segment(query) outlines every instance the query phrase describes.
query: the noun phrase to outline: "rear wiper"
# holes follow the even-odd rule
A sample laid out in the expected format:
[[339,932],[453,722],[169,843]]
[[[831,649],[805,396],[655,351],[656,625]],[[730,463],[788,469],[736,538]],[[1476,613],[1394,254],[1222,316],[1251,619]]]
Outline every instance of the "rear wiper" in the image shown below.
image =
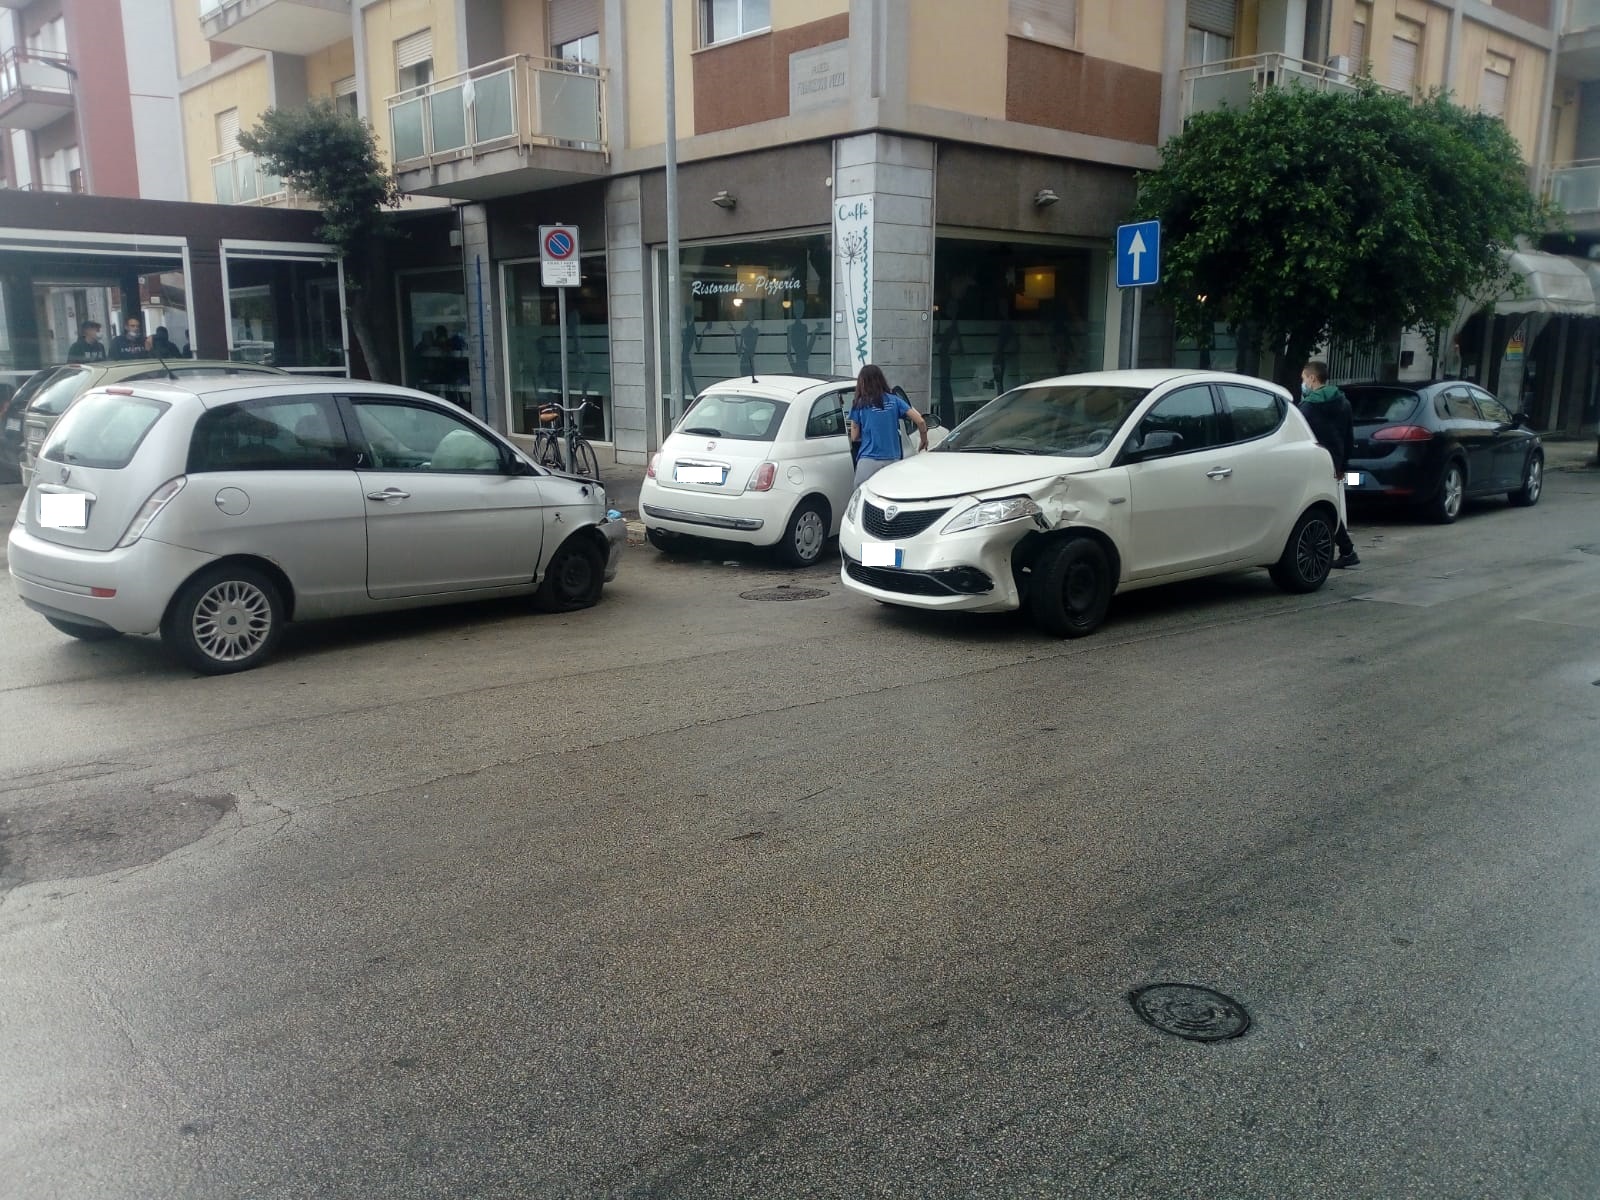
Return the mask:
[[702,427],[689,427],[680,431],[684,433],[715,437],[723,436],[720,430],[714,428]]

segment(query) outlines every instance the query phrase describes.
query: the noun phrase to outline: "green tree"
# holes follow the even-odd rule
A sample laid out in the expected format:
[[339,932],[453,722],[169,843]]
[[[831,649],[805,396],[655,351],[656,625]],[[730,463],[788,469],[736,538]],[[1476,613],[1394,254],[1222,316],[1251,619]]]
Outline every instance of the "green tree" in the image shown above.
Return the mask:
[[399,206],[400,194],[395,179],[379,155],[371,126],[357,117],[339,112],[331,101],[319,99],[300,107],[268,109],[256,127],[239,135],[239,145],[260,157],[266,169],[315,202],[323,218],[317,236],[340,251],[345,265],[346,315],[372,377],[381,380],[394,378],[394,358],[374,336],[373,312],[382,287],[379,275],[384,258],[382,245],[394,232],[391,211]]
[[1183,335],[1208,340],[1214,322],[1254,332],[1263,347],[1280,355],[1279,380],[1292,385],[1311,351],[1329,337],[1364,342],[1409,326],[1435,331],[1451,322],[1463,297],[1485,295],[1506,280],[1505,252],[1520,238],[1535,238],[1546,227],[1548,211],[1531,195],[1517,144],[1501,120],[1460,108],[1439,94],[1418,103],[1382,91],[1365,79],[1354,93],[1278,88],[1264,90],[1246,106],[1198,114],[1162,148],[1162,167],[1141,179],[1136,211],[1163,222],[1163,299]]

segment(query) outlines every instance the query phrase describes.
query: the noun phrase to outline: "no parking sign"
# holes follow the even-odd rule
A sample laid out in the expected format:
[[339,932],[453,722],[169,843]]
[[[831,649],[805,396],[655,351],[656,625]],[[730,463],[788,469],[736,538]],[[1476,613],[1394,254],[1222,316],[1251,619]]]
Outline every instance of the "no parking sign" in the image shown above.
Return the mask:
[[553,287],[579,286],[581,282],[578,231],[576,227],[564,225],[545,225],[539,227],[542,286]]

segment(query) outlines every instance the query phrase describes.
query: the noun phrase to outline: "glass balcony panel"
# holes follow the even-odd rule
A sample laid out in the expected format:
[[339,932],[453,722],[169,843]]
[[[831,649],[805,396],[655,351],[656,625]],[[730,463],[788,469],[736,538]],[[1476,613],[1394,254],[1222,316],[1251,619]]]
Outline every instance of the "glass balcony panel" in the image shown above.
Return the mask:
[[600,80],[597,76],[558,70],[536,70],[535,74],[538,99],[539,128],[533,132],[543,137],[598,145],[601,139],[600,116]]
[[514,97],[514,72],[508,69],[475,81],[475,142],[481,143],[512,137],[517,133]]
[[467,134],[464,89],[460,84],[432,93],[430,97],[431,112],[432,152],[436,154],[465,148],[468,144]]
[[426,97],[418,97],[392,105],[390,110],[391,120],[391,137],[395,161],[403,161],[425,157],[427,153],[424,128]]

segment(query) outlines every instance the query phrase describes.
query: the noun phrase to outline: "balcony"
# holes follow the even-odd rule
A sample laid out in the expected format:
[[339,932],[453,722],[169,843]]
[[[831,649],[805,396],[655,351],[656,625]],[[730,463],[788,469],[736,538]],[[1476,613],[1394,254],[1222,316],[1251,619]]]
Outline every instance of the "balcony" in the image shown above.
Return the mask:
[[0,128],[36,131],[74,113],[74,98],[71,88],[72,72],[68,58],[62,54],[13,48],[0,55]]
[[1546,172],[1545,197],[1562,210],[1572,231],[1588,233],[1600,231],[1600,159],[1590,159],[1552,165]]
[[1274,53],[1221,61],[1185,68],[1182,74],[1183,115],[1185,119],[1197,113],[1214,111],[1223,107],[1243,108],[1259,92],[1272,87],[1301,87],[1316,91],[1339,91],[1354,93],[1357,85],[1353,76],[1330,67]]
[[200,0],[200,15],[203,32],[208,39],[228,44],[300,56],[314,53],[352,37],[352,16],[350,0]]
[[400,188],[407,193],[479,200],[551,188],[605,175],[608,164],[604,111],[605,73],[600,67],[517,55],[488,63],[389,98],[390,144]]
[[240,150],[216,156],[210,160],[216,202],[220,204],[304,208],[313,206],[299,194],[288,187],[281,178],[262,169],[255,154]]

